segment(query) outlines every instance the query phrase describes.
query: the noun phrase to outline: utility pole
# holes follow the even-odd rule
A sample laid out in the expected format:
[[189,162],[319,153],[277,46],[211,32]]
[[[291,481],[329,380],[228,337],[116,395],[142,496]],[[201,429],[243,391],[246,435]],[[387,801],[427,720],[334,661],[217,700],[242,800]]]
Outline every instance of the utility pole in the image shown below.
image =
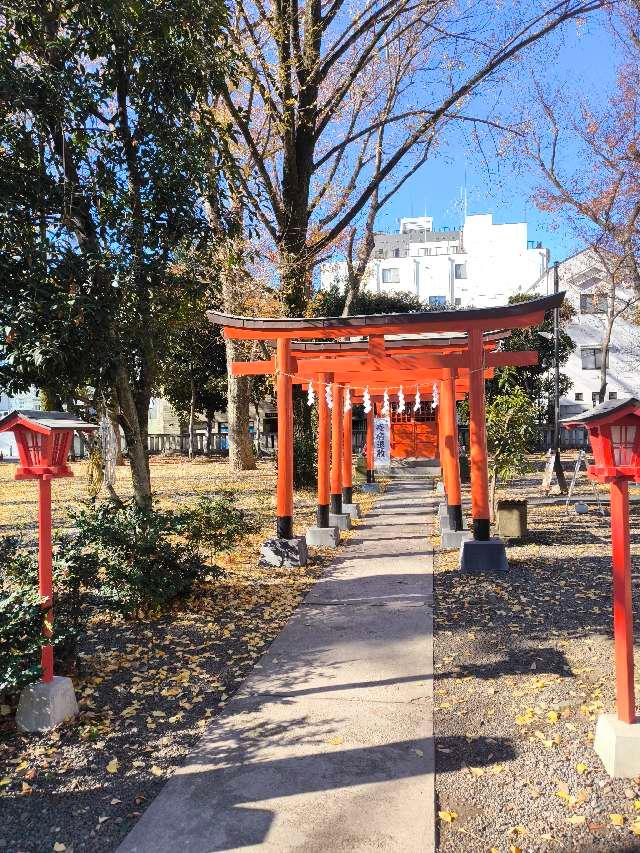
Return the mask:
[[[567,485],[560,457],[560,379],[559,348],[560,310],[558,306],[554,310],[554,328],[553,332],[554,348],[554,423],[552,447],[549,452],[549,457],[543,481],[543,489],[547,494],[550,489],[552,477],[555,471],[561,493],[565,494],[567,490]],[[553,284],[554,294],[559,294],[559,265],[557,260],[554,264],[554,275]]]

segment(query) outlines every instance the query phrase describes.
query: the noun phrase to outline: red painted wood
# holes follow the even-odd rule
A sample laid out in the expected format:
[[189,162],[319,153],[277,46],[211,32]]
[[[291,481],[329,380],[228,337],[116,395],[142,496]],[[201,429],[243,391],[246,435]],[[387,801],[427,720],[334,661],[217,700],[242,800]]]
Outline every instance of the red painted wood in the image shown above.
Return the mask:
[[456,405],[455,372],[451,370],[444,370],[445,377],[440,384],[439,422],[442,430],[441,445],[441,460],[445,482],[448,504],[457,506],[461,505],[461,493],[457,420]]
[[343,412],[343,446],[342,461],[343,465],[342,476],[342,483],[343,489],[352,487],[353,483],[352,468],[353,457],[352,450],[352,408]]
[[469,329],[469,354],[472,367],[469,376],[469,402],[470,412],[469,447],[471,482],[472,514],[474,520],[490,520],[488,462],[485,413],[485,381],[483,373],[483,348],[482,335],[478,329]]
[[374,467],[373,446],[373,423],[374,417],[373,408],[366,416],[366,449],[367,471],[373,471]]
[[613,593],[613,608],[617,710],[619,719],[627,723],[634,723],[636,718],[634,682],[633,637],[633,625],[629,523],[628,480],[620,478],[611,482],[610,489],[612,545]]
[[329,505],[330,483],[330,420],[329,411],[326,400],[326,385],[331,382],[331,374],[323,373],[318,376],[317,391],[318,421],[318,505],[323,506]]
[[331,447],[332,451],[331,462],[331,494],[342,496],[342,451],[343,447],[342,424],[342,415],[343,397],[342,390],[338,384],[334,382],[331,386],[332,396],[331,427]]
[[286,338],[280,338],[277,342],[277,379],[276,383],[278,424],[278,440],[277,504],[277,514],[279,518],[293,516],[293,471],[292,386],[291,379],[287,374],[289,370],[290,341]]
[[[39,592],[44,608],[51,607],[53,600],[52,573],[51,492],[51,480],[43,476],[39,481],[39,503],[38,507],[39,521],[39,552],[38,556],[39,576]],[[42,645],[41,657],[42,673],[42,680],[49,683],[53,678],[53,647],[49,642]],[[53,635],[53,609],[49,609],[45,614],[42,633],[45,640],[50,640]]]

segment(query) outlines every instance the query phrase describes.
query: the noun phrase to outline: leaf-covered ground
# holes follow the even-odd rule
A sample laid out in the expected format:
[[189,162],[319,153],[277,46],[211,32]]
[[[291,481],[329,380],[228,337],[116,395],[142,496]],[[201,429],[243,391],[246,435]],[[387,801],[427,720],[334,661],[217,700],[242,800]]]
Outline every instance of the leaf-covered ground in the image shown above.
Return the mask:
[[[594,504],[583,517],[562,506],[529,506],[529,540],[507,547],[511,572],[505,577],[473,577],[458,574],[456,553],[435,550],[435,716],[439,842],[441,853],[460,851],[607,851],[640,850],[640,780],[611,780],[592,749],[597,714],[614,711],[614,698],[609,517],[600,517]],[[640,582],[640,506],[631,504],[634,596]],[[540,495],[540,475],[524,481],[511,491],[520,497]],[[582,474],[579,487],[586,498],[594,495]]]
[[[52,850],[98,853],[113,850],[199,737],[207,722],[219,711],[290,616],[317,575],[328,554],[314,550],[309,566],[302,570],[259,569],[257,565],[258,544],[273,532],[275,476],[271,463],[260,463],[257,471],[230,476],[225,462],[165,462],[152,465],[153,484],[159,506],[169,507],[223,487],[236,489],[240,505],[261,513],[264,528],[219,562],[226,570],[217,580],[200,584],[188,600],[178,602],[171,612],[151,621],[125,622],[110,614],[95,613],[82,644],[81,668],[74,681],[81,711],[78,719],[46,736],[26,736],[16,732],[10,707],[0,707],[0,852],[45,853]],[[13,466],[0,464],[0,535],[18,531],[35,536],[37,513],[33,483],[12,480]],[[75,478],[53,482],[54,525],[59,529],[67,525],[67,508],[87,498],[84,464],[76,464]],[[296,532],[302,533],[315,515],[316,495],[309,490],[295,495]],[[119,468],[117,489],[123,497],[130,492],[129,470]],[[374,500],[363,494],[358,498],[365,511]]]

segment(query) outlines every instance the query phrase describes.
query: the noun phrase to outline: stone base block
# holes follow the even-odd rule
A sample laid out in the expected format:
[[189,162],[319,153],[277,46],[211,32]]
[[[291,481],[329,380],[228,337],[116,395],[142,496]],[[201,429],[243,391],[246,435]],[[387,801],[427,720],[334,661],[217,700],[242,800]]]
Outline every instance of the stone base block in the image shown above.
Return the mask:
[[291,539],[286,539],[274,538],[267,540],[262,544],[260,554],[260,564],[264,566],[287,567],[301,567],[307,564],[308,557],[306,541],[304,537],[298,537]]
[[609,776],[616,778],[632,778],[640,776],[640,723],[626,723],[619,720],[615,714],[603,714],[598,717],[595,734],[594,747],[596,753],[602,761]]
[[460,546],[460,571],[472,573],[493,572],[507,572],[509,568],[507,560],[505,546],[501,539],[495,538],[487,540],[475,540],[470,538],[462,542]]
[[307,530],[306,537],[306,542],[307,546],[334,548],[338,546],[340,537],[338,527],[311,527]]
[[448,519],[448,508],[446,502],[441,502],[438,506],[438,517],[441,519]]
[[575,512],[580,515],[589,513],[589,508],[587,504],[583,502],[577,501],[574,506]]
[[441,530],[440,543],[441,548],[445,550],[452,550],[459,549],[462,543],[472,538],[472,532],[469,530],[454,531],[454,530],[442,528]]
[[360,509],[359,504],[355,503],[343,503],[342,508],[344,513],[350,515],[351,519],[360,519]]
[[78,707],[71,678],[55,676],[51,682],[40,682],[29,685],[22,690],[16,715],[16,725],[25,732],[42,733],[50,731],[56,727],[65,720],[78,715]]
[[451,524],[448,515],[444,515],[440,514],[438,517],[440,532],[442,532],[451,530]]
[[435,488],[435,493],[439,495],[444,495],[445,493],[445,487],[443,482],[441,481],[440,481],[436,483]]
[[361,488],[364,493],[377,493],[381,490],[379,484],[374,482],[375,483],[366,483],[362,484]]
[[351,515],[347,513],[329,513],[329,525],[337,528],[341,531],[345,531],[351,529]]

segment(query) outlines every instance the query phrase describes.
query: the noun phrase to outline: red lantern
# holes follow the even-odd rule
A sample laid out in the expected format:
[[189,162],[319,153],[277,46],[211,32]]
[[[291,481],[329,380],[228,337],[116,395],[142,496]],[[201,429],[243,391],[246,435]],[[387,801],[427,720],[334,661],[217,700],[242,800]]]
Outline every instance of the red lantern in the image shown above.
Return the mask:
[[582,426],[587,429],[594,458],[594,465],[588,467],[588,474],[591,478],[604,483],[617,479],[624,479],[640,482],[640,402],[634,398],[625,400],[607,402],[577,417],[562,422],[568,427]]
[[[12,431],[16,439],[20,462],[15,475],[16,479],[39,479],[39,589],[43,606],[48,613],[43,625],[43,637],[49,642],[53,634],[53,609],[51,527],[51,479],[74,476],[67,463],[67,458],[75,430],[86,431],[96,430],[96,426],[74,418],[69,413],[15,410],[0,420],[0,432]],[[53,646],[47,642],[42,647],[41,661],[43,674],[42,678],[45,682],[53,680]]]
[[640,482],[640,400],[632,399],[607,402],[579,416],[562,421],[566,428],[586,426],[595,462],[586,469],[590,478],[610,485],[613,585],[614,637],[616,664],[616,692],[618,716],[623,722],[632,723],[636,720],[634,682],[633,637],[633,615],[632,611],[628,481]]

